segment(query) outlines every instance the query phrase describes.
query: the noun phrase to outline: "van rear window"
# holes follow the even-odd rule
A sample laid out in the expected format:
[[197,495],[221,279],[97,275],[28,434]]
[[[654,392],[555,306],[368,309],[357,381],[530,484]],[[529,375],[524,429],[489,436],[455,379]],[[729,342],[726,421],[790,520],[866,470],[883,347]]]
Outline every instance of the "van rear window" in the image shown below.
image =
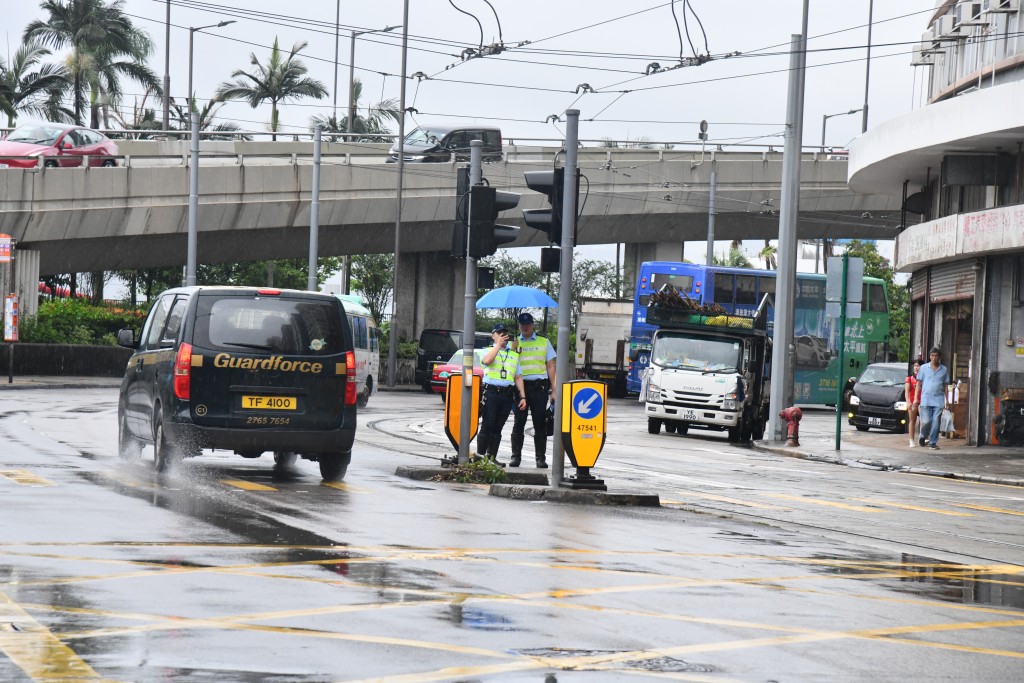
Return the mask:
[[208,295],[199,299],[193,343],[199,347],[239,351],[250,350],[293,355],[330,355],[344,352],[344,335],[340,306],[330,301],[316,301],[303,299],[223,297]]
[[425,332],[421,334],[420,346],[427,354],[449,355],[457,350],[461,345],[461,334],[451,334],[447,332]]

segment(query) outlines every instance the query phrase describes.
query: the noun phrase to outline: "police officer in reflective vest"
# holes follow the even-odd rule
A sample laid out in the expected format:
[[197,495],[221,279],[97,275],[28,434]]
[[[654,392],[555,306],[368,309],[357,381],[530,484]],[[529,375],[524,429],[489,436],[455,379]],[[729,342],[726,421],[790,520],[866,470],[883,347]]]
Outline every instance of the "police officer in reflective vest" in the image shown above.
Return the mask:
[[547,338],[535,335],[533,315],[525,311],[518,318],[520,333],[513,345],[517,350],[525,388],[526,405],[515,410],[513,429],[511,437],[512,453],[510,467],[516,467],[520,465],[525,437],[524,433],[528,410],[532,415],[536,463],[537,468],[547,468],[546,455],[547,434],[546,429],[546,415],[549,403],[555,399],[556,353]]
[[509,345],[510,335],[505,325],[500,323],[491,330],[493,343],[484,353],[481,362],[484,367],[483,388],[484,396],[483,419],[477,440],[477,456],[493,461],[500,466],[505,467],[496,457],[501,439],[501,432],[512,410],[517,404],[521,407],[525,407],[524,389],[518,354]]

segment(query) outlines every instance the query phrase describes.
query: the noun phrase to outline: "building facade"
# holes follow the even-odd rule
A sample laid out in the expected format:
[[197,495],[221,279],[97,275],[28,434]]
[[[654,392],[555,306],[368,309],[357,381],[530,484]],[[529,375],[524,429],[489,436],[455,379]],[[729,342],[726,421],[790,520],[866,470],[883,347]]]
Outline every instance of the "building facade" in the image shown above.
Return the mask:
[[956,427],[972,445],[1016,445],[1024,435],[1024,13],[1019,0],[985,0],[981,2],[940,1],[911,59],[923,89],[924,104],[915,111],[877,125],[855,141],[850,150],[849,183],[854,191],[903,193],[903,230],[895,242],[895,268],[911,274],[911,356],[926,357],[930,348],[938,345],[953,377]]

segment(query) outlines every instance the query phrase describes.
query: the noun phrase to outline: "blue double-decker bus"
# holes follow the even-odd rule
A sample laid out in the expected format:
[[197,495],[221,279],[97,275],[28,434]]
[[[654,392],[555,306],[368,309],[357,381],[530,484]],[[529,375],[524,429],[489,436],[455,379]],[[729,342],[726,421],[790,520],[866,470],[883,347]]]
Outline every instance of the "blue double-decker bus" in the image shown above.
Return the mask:
[[[865,277],[861,318],[847,320],[845,351],[846,363],[841,374],[838,366],[838,321],[825,317],[825,292],[826,276],[822,274],[797,273],[794,319],[794,341],[796,348],[794,400],[802,404],[835,404],[839,383],[857,375],[870,363],[887,361],[887,342],[889,331],[888,298],[884,280]],[[763,294],[775,295],[776,271],[670,262],[645,262],[640,266],[634,295],[630,348],[638,351],[627,377],[627,392],[640,393],[642,374],[647,367],[652,336],[656,326],[648,324],[646,318],[650,295],[668,284],[701,304],[718,303],[729,313],[752,316]],[[773,333],[774,310],[770,308],[768,332]]]

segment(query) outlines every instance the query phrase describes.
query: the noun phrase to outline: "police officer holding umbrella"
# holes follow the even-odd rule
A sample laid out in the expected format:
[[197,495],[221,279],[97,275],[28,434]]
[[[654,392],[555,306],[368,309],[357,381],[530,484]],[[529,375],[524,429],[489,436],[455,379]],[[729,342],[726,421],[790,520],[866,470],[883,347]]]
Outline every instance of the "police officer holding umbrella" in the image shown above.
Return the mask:
[[518,351],[525,391],[525,403],[516,408],[511,438],[512,454],[510,466],[515,468],[520,465],[525,437],[525,428],[528,410],[532,415],[536,468],[547,468],[546,455],[547,432],[546,427],[547,406],[555,399],[556,354],[549,340],[535,333],[533,316],[525,311],[518,318],[520,334],[512,346]]
[[480,361],[484,367],[483,387],[484,395],[483,418],[477,441],[477,456],[491,460],[501,467],[505,466],[496,458],[501,439],[501,432],[513,407],[526,408],[525,392],[518,354],[511,348],[509,331],[503,323],[497,323],[492,330],[493,344],[486,350]]

